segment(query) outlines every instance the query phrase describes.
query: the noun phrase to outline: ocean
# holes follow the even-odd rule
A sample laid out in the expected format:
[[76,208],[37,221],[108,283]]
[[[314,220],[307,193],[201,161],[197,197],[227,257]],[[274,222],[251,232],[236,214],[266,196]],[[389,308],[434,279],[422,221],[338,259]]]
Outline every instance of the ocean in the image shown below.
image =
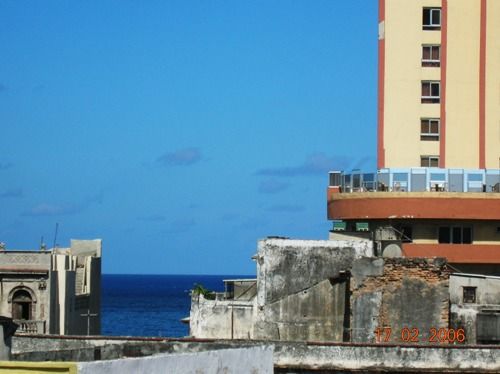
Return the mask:
[[101,333],[108,336],[181,337],[189,335],[189,326],[179,321],[183,318],[189,316],[190,306],[190,291],[195,284],[201,284],[207,289],[220,292],[224,287],[222,279],[247,278],[252,278],[256,276],[228,275],[118,275],[102,274]]

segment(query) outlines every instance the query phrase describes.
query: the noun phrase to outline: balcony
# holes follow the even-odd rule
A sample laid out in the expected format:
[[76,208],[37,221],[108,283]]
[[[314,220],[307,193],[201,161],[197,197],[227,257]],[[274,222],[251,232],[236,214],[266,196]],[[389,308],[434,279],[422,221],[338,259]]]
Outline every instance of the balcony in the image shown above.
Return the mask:
[[342,193],[361,192],[481,192],[500,192],[500,169],[462,169],[428,168],[421,167],[419,168],[387,168],[378,170],[376,173],[363,173],[359,170],[354,170],[350,173],[336,172],[330,172],[330,187],[338,187]]
[[21,334],[45,334],[46,332],[46,321],[44,320],[13,320],[16,324],[20,325],[19,326],[16,333]]
[[358,171],[348,174],[337,172],[330,173],[330,185],[328,189],[328,219],[333,220],[408,219],[459,219],[482,220],[500,220],[500,170],[468,170],[429,168],[412,168],[410,169],[382,169],[375,173],[364,174]]

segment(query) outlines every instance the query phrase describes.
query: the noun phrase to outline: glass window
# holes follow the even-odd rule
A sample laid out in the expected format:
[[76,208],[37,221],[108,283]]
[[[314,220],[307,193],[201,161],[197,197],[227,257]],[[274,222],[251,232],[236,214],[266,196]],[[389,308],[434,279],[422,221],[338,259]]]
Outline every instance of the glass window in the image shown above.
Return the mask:
[[421,86],[421,102],[424,103],[439,103],[440,101],[440,82],[438,81],[422,81]]
[[463,227],[462,234],[462,243],[465,244],[472,244],[472,228],[470,227]]
[[440,30],[441,28],[441,9],[439,8],[423,8],[423,30]]
[[439,157],[437,156],[421,156],[421,167],[438,167],[439,163]]
[[438,141],[440,133],[439,132],[440,124],[440,120],[436,118],[421,118],[421,128],[420,139],[424,141]]
[[443,173],[431,173],[430,176],[431,181],[445,181],[446,179],[446,175]]
[[444,226],[439,228],[438,235],[438,242],[442,244],[472,244],[473,239],[472,236],[472,228],[470,227],[455,226],[455,227]]
[[476,287],[463,287],[463,303],[476,303]]
[[481,174],[468,174],[468,181],[473,181],[482,182],[483,180],[483,175]]
[[406,173],[394,173],[393,176],[393,180],[399,182],[406,182],[408,179],[408,174]]
[[446,244],[451,242],[450,229],[450,227],[439,227],[438,240],[439,243]]
[[461,227],[453,227],[452,230],[452,243],[455,244],[461,244],[462,242],[462,231]]
[[438,45],[426,45],[422,46],[422,66],[425,67],[439,67],[440,65],[440,46]]

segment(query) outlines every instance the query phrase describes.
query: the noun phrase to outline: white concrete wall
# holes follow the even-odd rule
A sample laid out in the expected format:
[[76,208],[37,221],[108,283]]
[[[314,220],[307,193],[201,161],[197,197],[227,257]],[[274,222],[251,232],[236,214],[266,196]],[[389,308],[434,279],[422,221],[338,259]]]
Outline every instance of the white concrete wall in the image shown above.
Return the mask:
[[449,285],[450,299],[450,303],[459,305],[463,304],[463,287],[476,287],[476,304],[483,305],[500,305],[500,277],[491,277],[479,275],[473,275],[469,276],[465,275],[451,275]]
[[181,354],[163,354],[140,358],[127,358],[115,360],[78,363],[78,374],[128,374],[147,373],[151,374],[176,373],[194,373],[199,374],[222,373],[228,374],[232,373],[245,374],[273,374],[273,348],[268,346],[218,350],[195,353]]
[[201,295],[194,295],[191,302],[190,321],[190,335],[196,338],[238,339],[249,339],[253,338],[252,334],[253,326],[253,301],[217,300],[207,300]]

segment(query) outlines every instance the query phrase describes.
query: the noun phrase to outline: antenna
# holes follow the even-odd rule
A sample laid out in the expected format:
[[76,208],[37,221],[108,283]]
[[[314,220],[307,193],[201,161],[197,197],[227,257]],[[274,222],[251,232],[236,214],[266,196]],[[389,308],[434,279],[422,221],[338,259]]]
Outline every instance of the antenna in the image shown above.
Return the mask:
[[54,236],[53,249],[55,249],[56,245],[58,230],[58,226],[59,226],[58,222],[56,222],[55,227],[55,232]]

